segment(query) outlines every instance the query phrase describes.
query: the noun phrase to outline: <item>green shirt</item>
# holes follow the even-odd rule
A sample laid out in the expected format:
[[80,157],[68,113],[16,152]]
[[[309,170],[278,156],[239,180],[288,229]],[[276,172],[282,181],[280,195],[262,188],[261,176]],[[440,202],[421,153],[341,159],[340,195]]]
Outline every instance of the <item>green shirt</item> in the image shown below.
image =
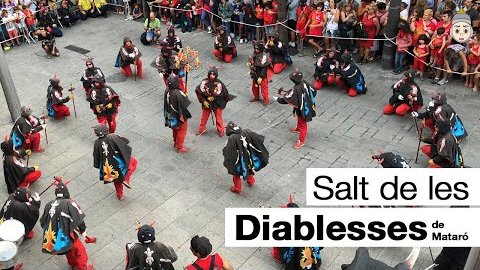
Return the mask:
[[[160,29],[160,24],[161,26],[160,20],[157,18],[155,18],[153,22],[149,20],[151,19],[149,18],[148,17],[145,21],[144,27],[150,29]],[[148,26],[149,21],[150,21],[150,25]]]

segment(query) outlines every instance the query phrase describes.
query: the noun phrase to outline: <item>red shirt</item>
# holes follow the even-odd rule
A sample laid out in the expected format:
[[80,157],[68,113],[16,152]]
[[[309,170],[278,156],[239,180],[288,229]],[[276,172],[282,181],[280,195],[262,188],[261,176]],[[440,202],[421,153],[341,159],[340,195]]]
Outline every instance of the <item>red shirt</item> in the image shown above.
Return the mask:
[[445,28],[445,34],[446,32],[449,36],[450,34],[450,30],[452,26],[452,22],[451,22],[447,25],[445,26],[443,23],[443,21],[441,21],[437,23],[435,29],[436,30],[442,27]]
[[255,8],[255,12],[256,16],[257,19],[262,20],[264,19],[264,9],[259,5],[258,4]]
[[[198,259],[193,263],[195,263],[201,268],[205,270],[211,269],[210,268],[210,262],[211,264],[212,255],[209,255],[207,259]],[[223,261],[218,254],[219,253],[215,253],[213,256],[215,256],[215,267],[223,268]],[[187,266],[186,270],[196,270],[196,268],[194,266],[190,265],[188,266]]]
[[297,13],[297,24],[305,25],[308,21],[311,11],[311,10],[310,6],[306,6],[303,8],[299,5],[297,8],[296,15]]
[[[265,25],[269,24],[273,24],[277,22],[277,17],[276,19],[277,12],[276,14],[277,10],[275,9],[271,9],[269,10],[265,9],[264,14],[264,23]],[[270,13],[270,12],[274,12],[275,13]]]

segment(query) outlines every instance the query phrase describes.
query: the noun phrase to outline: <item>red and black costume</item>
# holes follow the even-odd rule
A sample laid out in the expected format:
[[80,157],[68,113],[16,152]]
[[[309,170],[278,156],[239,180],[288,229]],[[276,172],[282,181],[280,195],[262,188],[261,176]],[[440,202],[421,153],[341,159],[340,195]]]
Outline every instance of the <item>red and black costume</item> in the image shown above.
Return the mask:
[[[279,74],[284,70],[287,65],[287,61],[286,61],[288,53],[287,48],[279,38],[278,33],[272,33],[269,35],[269,39],[265,45],[265,51],[270,54],[271,62],[271,67],[274,74]],[[268,78],[272,78],[269,75]]]
[[171,128],[173,133],[174,146],[177,152],[183,153],[188,152],[189,148],[185,147],[184,142],[188,127],[188,119],[192,117],[189,111],[188,112],[188,107],[191,103],[187,97],[184,92],[180,91],[179,87],[180,83],[180,79],[176,75],[171,75],[168,79],[168,85],[164,97],[164,114],[165,126]]
[[385,114],[396,114],[402,116],[410,112],[419,110],[423,105],[423,100],[421,92],[419,86],[415,83],[414,78],[416,72],[415,70],[411,70],[404,73],[404,78],[396,83],[392,86],[393,96],[389,99],[389,103],[384,107],[383,112]]
[[316,63],[315,67],[314,80],[314,89],[319,91],[322,87],[334,84],[337,84],[339,87],[344,88],[346,87],[345,84],[340,75],[333,72],[334,68],[340,69],[340,65],[339,52],[335,50],[331,49],[326,53],[324,55],[320,56]]
[[174,27],[170,27],[168,30],[168,32],[167,36],[162,42],[162,48],[166,47],[164,48],[171,50],[172,50],[178,53],[182,48],[182,43],[180,39],[176,34],[175,36],[175,29]]
[[211,67],[208,73],[208,77],[202,80],[202,82],[198,85],[196,89],[196,93],[198,100],[202,106],[202,115],[199,128],[196,134],[199,135],[203,134],[206,130],[206,125],[208,121],[209,117],[212,113],[215,115],[215,120],[217,131],[220,137],[224,137],[224,125],[223,120],[222,113],[225,108],[227,103],[229,100],[229,96],[228,91],[225,85],[222,81],[218,79],[218,71],[216,67]]
[[123,46],[121,47],[117,57],[117,62],[122,69],[122,73],[127,77],[132,76],[132,71],[130,65],[136,65],[136,71],[137,75],[141,80],[143,77],[142,62],[141,57],[142,55],[136,46],[134,46],[130,38],[125,37],[123,41]]
[[412,117],[417,117],[424,120],[425,125],[432,131],[434,131],[436,122],[444,120],[449,120],[452,128],[451,132],[459,140],[469,135],[468,134],[460,118],[453,108],[447,102],[447,97],[446,93],[436,93],[432,98],[428,105],[425,112],[420,113],[412,112]]
[[[155,62],[150,65],[157,69],[165,84],[168,88],[168,80],[169,76],[173,74],[180,77],[184,76],[184,65],[177,66],[177,63],[181,63],[178,60],[178,55],[171,49],[167,48],[167,45],[162,46],[160,55],[156,57]],[[180,80],[179,89],[185,93],[185,86],[183,80],[179,78]]]
[[341,57],[340,69],[335,68],[337,67],[332,66],[332,71],[335,73],[340,75],[342,80],[345,84],[343,91],[346,92],[348,91],[349,96],[354,97],[360,94],[366,94],[367,90],[368,90],[366,86],[365,79],[361,71],[357,65],[352,61],[352,56],[348,53],[344,53]]
[[[286,93],[283,97],[279,97],[277,101],[282,104],[291,104],[294,108],[293,113],[297,118],[297,127],[289,129],[292,132],[299,133],[299,139],[292,147],[296,149],[304,147],[308,129],[307,123],[311,121],[316,116],[315,109],[315,100],[316,92],[311,85],[303,80],[303,73],[299,71],[296,71],[290,74],[290,78],[295,84],[294,88],[286,92]],[[281,88],[279,92],[280,94],[283,90]]]
[[229,63],[237,56],[237,52],[235,44],[233,39],[227,32],[225,26],[222,25],[217,28],[217,32],[218,32],[214,42],[214,48],[213,53],[219,61]]
[[32,115],[32,111],[30,108],[23,106],[21,109],[21,116],[15,121],[14,125],[10,134],[10,139],[11,139],[15,149],[22,147],[24,149],[30,149],[35,152],[43,152],[43,150],[40,146],[40,132],[43,128],[42,124],[39,118]]
[[229,122],[226,129],[226,133],[228,137],[227,145],[223,149],[224,162],[223,164],[227,169],[228,173],[233,176],[233,186],[229,189],[234,193],[240,194],[242,191],[242,178],[247,181],[247,184],[252,188],[255,184],[254,172],[259,171],[267,165],[269,160],[269,153],[264,144],[264,136],[258,134],[248,129],[242,129],[232,122]]
[[54,255],[66,255],[68,263],[73,269],[80,270],[92,270],[94,267],[88,264],[88,256],[85,247],[81,241],[77,232],[85,236],[86,226],[84,222],[85,214],[80,208],[79,204],[71,198],[68,189],[65,184],[59,183],[56,187],[55,191],[56,199],[51,201],[46,205],[42,216],[40,222],[43,229],[43,233],[42,252]]
[[27,167],[23,164],[22,159],[25,155],[25,151],[21,150],[15,151],[12,141],[8,140],[1,143],[1,149],[3,152],[3,165],[4,177],[6,184],[8,193],[10,194],[14,192],[18,187],[25,187],[30,184],[38,180],[41,176],[41,171],[40,171],[34,167]]
[[172,247],[164,245],[163,243],[155,241],[155,229],[149,225],[144,225],[138,229],[137,235],[139,243],[130,243],[126,244],[126,269],[129,270],[137,269],[162,270],[173,270],[174,268],[172,263],[176,261],[178,257]]
[[430,139],[426,138],[421,138],[422,141],[428,144],[421,147],[422,152],[430,158],[429,163],[429,168],[459,168],[463,167],[463,157],[456,138],[452,134],[450,131],[450,125],[449,120],[444,120],[442,121],[437,121],[435,130]]
[[34,235],[33,229],[35,225],[39,218],[39,209],[41,204],[39,195],[36,192],[34,196],[31,196],[29,188],[24,187],[20,187],[12,194],[9,197],[0,210],[0,219],[2,222],[9,219],[14,219],[20,221],[24,225],[27,239],[31,239]]
[[108,124],[110,133],[114,133],[116,129],[116,116],[118,112],[118,108],[121,102],[119,97],[115,91],[110,87],[104,84],[99,78],[93,80],[94,86],[91,91],[88,97],[87,96],[87,101],[90,102],[90,107],[96,116],[99,124]]
[[132,149],[128,144],[130,140],[111,133],[109,134],[108,129],[106,125],[97,125],[94,129],[98,139],[95,141],[93,154],[94,160],[94,167],[99,169],[99,174],[100,180],[104,182],[104,184],[114,183],[117,197],[119,200],[123,200],[123,185],[130,189],[130,179],[137,166],[137,160],[131,155]]
[[396,154],[392,152],[382,152],[378,155],[372,155],[372,159],[376,159],[377,160],[379,164],[381,164],[383,168],[410,168],[409,164],[406,161],[403,157],[398,154]]
[[65,117],[70,116],[70,112],[69,108],[64,104],[70,101],[70,96],[64,97],[62,92],[63,88],[60,84],[60,81],[55,78],[50,80],[50,84],[47,90],[47,99],[46,106],[47,112],[49,117],[54,117],[52,118],[60,119]]
[[260,88],[262,93],[263,101],[264,106],[267,106],[269,102],[269,85],[267,73],[271,62],[270,56],[263,51],[265,47],[263,41],[258,41],[254,43],[254,53],[249,59],[250,75],[253,80],[252,83],[252,88],[253,98],[249,101],[252,102],[259,100]]
[[94,66],[93,61],[89,59],[89,60],[86,61],[86,65],[87,67],[84,71],[83,75],[80,80],[82,81],[83,87],[85,91],[86,95],[89,95],[91,88],[93,88],[93,79],[100,79],[104,84],[105,82],[105,76],[101,70],[100,68]]

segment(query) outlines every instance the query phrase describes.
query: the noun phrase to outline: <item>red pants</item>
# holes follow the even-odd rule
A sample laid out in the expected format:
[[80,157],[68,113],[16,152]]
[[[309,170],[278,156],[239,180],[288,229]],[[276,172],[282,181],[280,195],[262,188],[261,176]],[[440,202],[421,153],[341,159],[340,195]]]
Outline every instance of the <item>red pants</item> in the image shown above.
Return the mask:
[[354,97],[358,95],[357,89],[356,91],[354,88],[349,88],[348,93],[350,97]]
[[[385,114],[394,114],[394,113],[400,116],[403,116],[412,111],[412,109],[410,105],[405,103],[403,103],[395,107],[395,106],[388,104],[384,107],[383,112]],[[414,110],[416,111],[421,108],[421,105],[414,105]]]
[[[139,60],[136,60],[136,66],[137,71],[136,72],[138,77],[141,79],[143,78],[142,60],[141,59],[137,59]],[[132,75],[132,71],[130,65],[129,65],[122,68],[122,73],[127,77],[131,77]],[[135,63],[133,64],[134,66],[135,64]]]
[[70,111],[68,107],[66,105],[62,104],[56,104],[52,106],[55,112],[55,117],[56,119],[60,119],[67,116],[70,116]]
[[285,68],[288,65],[285,63],[275,63],[277,64],[273,64],[272,63],[273,67],[272,69],[274,74],[278,74],[282,72]]
[[258,100],[259,98],[259,88],[261,87],[262,96],[263,96],[264,103],[268,103],[269,101],[268,79],[267,78],[263,78],[260,86],[258,85],[256,80],[253,80],[252,87],[252,91],[254,98],[254,99]]
[[413,68],[418,71],[423,72],[424,72],[426,64],[420,61],[422,60],[426,62],[427,60],[427,58],[426,57],[419,59],[416,57],[414,59]]
[[179,150],[183,148],[184,146],[184,142],[185,138],[188,128],[188,123],[189,122],[185,121],[177,127],[172,129],[173,134],[174,146]]
[[22,146],[25,149],[31,149],[32,151],[36,151],[40,150],[40,133],[38,132],[36,133],[34,133],[30,134],[24,142]]
[[[131,156],[130,161],[128,168],[127,175],[126,173],[124,182],[130,183],[130,180],[131,176],[136,169],[137,167],[137,161],[135,157],[133,156]],[[114,184],[116,192],[117,197],[123,197],[123,186],[122,182],[114,182]]]
[[276,247],[273,247],[271,252],[272,256],[275,260],[279,262],[283,262],[282,255],[280,253],[280,248]]
[[230,63],[232,61],[233,55],[231,54],[224,54],[220,51],[218,49],[214,49],[213,52],[213,53],[218,60],[220,61],[224,61],[226,63]]
[[19,184],[19,187],[25,187],[30,184],[34,183],[36,181],[40,178],[42,174],[41,171],[32,171],[26,175],[24,180]]
[[326,85],[337,84],[340,88],[344,89],[346,86],[344,82],[341,78],[342,77],[337,76],[334,74],[329,74],[327,78],[327,81],[325,82],[318,80],[315,79],[314,82],[314,89],[319,90],[326,84]]
[[425,145],[421,147],[421,151],[427,156],[430,158],[431,158],[431,145]]
[[79,270],[85,270],[87,269],[87,265],[88,257],[85,247],[77,235],[75,235],[73,245],[66,255],[68,263],[72,268]]
[[[97,114],[97,120],[99,124],[102,124],[107,125],[108,123],[110,133],[114,133],[116,129],[116,112],[115,114],[108,116],[98,116]],[[109,120],[110,118],[110,122]]]
[[[224,132],[224,125],[222,115],[223,110],[219,109],[218,107],[214,112],[215,117],[215,121],[217,130],[220,134]],[[208,109],[202,108],[202,113],[201,120],[199,128],[199,131],[205,131],[206,129],[206,125],[209,119],[212,110]]]
[[306,139],[308,128],[308,126],[306,120],[301,117],[297,116],[297,125],[295,129],[295,130],[299,132],[299,139],[301,143],[304,143]]
[[[242,181],[241,176],[237,175],[234,175],[233,178],[233,189],[238,192],[241,192],[242,190]],[[253,175],[251,173],[248,177],[247,182],[250,186],[253,186],[255,183],[255,179]]]

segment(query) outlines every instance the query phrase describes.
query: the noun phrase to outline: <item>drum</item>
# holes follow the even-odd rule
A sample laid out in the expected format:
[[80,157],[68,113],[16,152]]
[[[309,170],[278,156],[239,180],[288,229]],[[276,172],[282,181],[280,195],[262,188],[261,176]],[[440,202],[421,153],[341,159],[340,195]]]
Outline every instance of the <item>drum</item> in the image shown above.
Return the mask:
[[6,241],[0,241],[0,268],[3,269],[13,268],[16,264],[15,259],[18,249],[16,245],[12,242]]
[[9,241],[12,242],[18,246],[23,242],[23,240],[25,233],[25,229],[24,225],[20,221],[13,219],[8,219],[10,220],[5,220],[0,226],[0,239],[5,241]]

